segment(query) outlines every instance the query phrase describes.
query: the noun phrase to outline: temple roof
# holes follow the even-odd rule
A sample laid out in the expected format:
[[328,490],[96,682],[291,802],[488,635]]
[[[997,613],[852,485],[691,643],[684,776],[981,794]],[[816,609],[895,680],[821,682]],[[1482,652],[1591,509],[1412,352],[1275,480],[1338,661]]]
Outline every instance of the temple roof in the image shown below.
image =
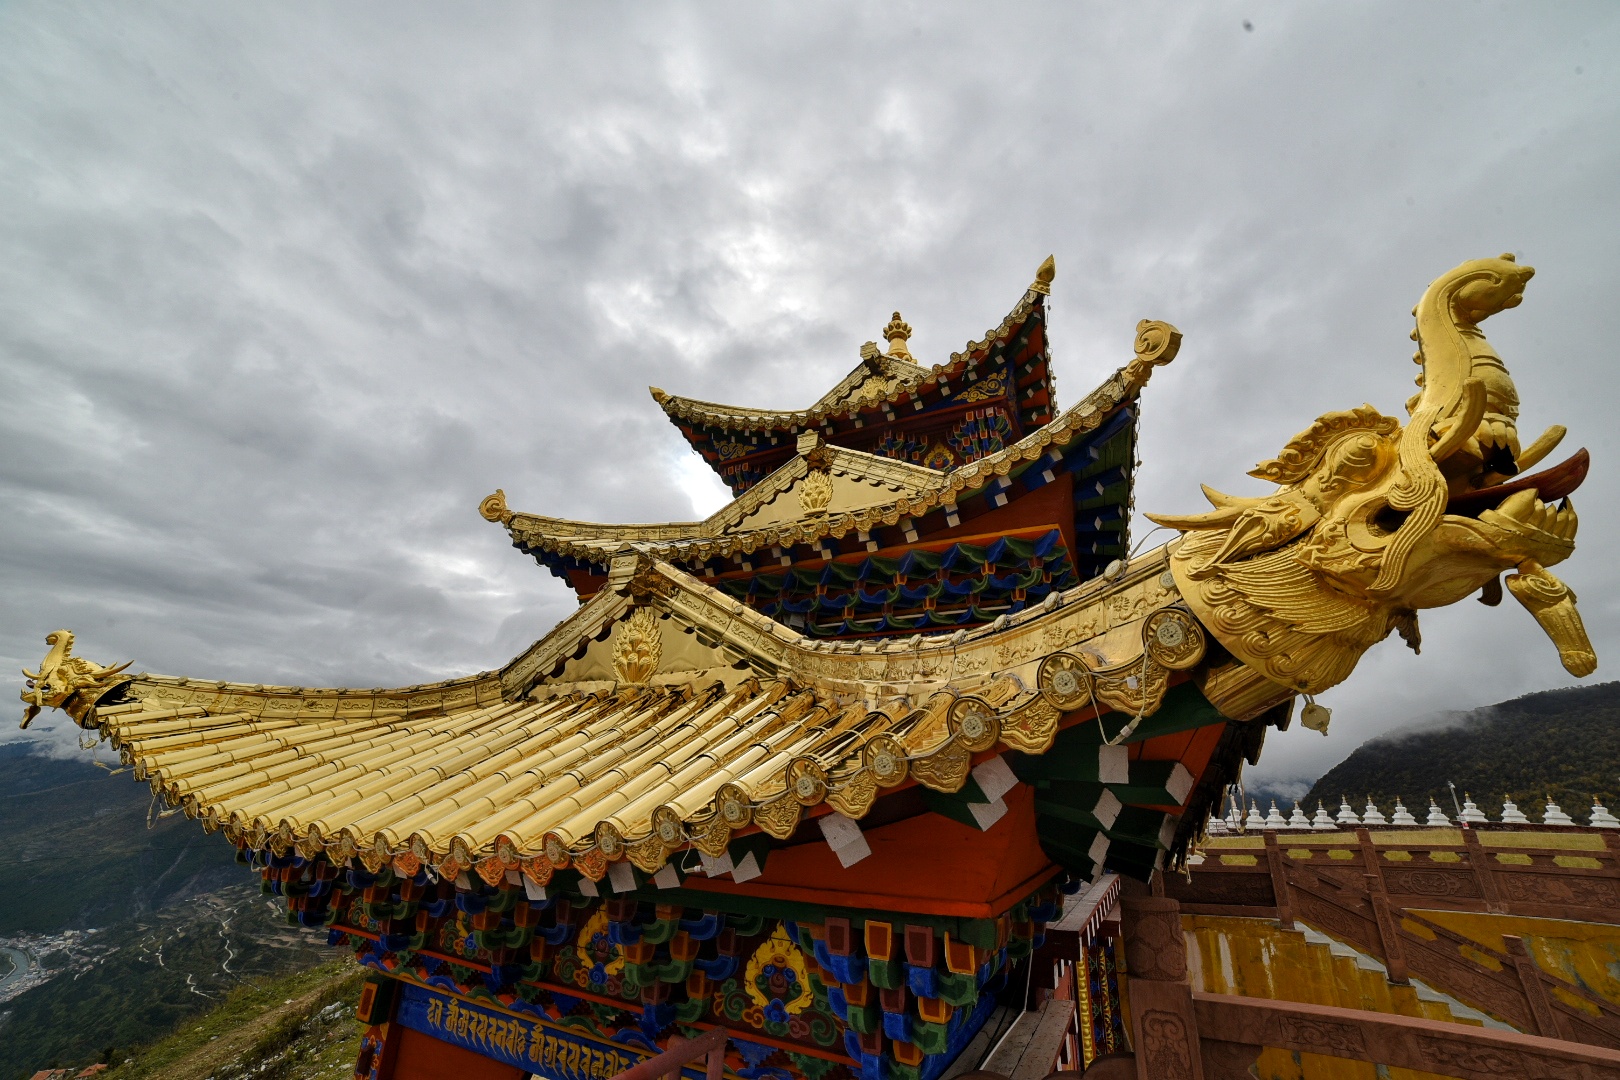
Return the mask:
[[[1049,258],[1024,296],[1001,323],[940,365],[920,365],[905,344],[912,331],[897,311],[884,331],[890,345],[886,354],[870,341],[862,347],[862,362],[807,409],[785,410],[730,405],[673,395],[653,386],[651,394],[696,450],[738,494],[779,466],[791,454],[793,439],[803,431],[819,431],[828,442],[910,460],[947,471],[991,451],[1049,421],[1055,408],[1055,390],[1045,332],[1045,301],[1053,274],[1053,260]],[[966,441],[958,430],[956,446],[950,445],[949,423],[987,426],[987,430]]]
[[810,460],[829,475],[832,484],[823,513],[853,513],[886,507],[902,499],[915,499],[939,485],[944,473],[893,459],[822,444],[815,435],[801,436],[805,451],[703,521],[650,524],[601,524],[527,514],[503,515],[504,493],[499,493],[500,507],[486,499],[480,510],[488,520],[504,522],[515,539],[543,538],[573,545],[575,549],[608,556],[648,541],[709,539],[751,534],[799,520],[805,515],[802,490],[811,469]]
[[825,447],[834,481],[834,501],[813,513],[782,497],[798,489],[811,469],[803,452],[705,521],[656,524],[597,524],[510,511],[502,491],[488,497],[479,508],[485,518],[505,525],[516,546],[536,554],[551,553],[601,562],[620,551],[635,550],[676,561],[699,561],[844,537],[944,510],[952,515],[968,498],[995,493],[1004,505],[1014,480],[1040,463],[1048,480],[1065,447],[1099,429],[1139,392],[1154,368],[1174,358],[1180,335],[1165,324],[1144,322],[1137,328],[1136,357],[1085,398],[1024,439],[948,473],[836,447]]
[[[649,875],[689,841],[710,855],[721,855],[733,834],[759,832],[784,840],[805,820],[834,810],[861,819],[884,791],[917,785],[964,801],[995,802],[976,787],[971,768],[1007,749],[1040,756],[1064,727],[1092,714],[1054,708],[1046,658],[1065,643],[1087,656],[1086,699],[1058,684],[1073,709],[1094,701],[1116,733],[1135,712],[1170,717],[1124,734],[1134,757],[1155,737],[1225,721],[1207,704],[1160,710],[1171,685],[1187,676],[1181,654],[1164,665],[1146,625],[1173,600],[1162,549],[1143,557],[1112,582],[1087,584],[1019,617],[943,640],[868,645],[812,642],[667,564],[634,554],[615,559],[612,584],[503,669],[448,682],[394,691],[319,690],[117,675],[90,710],[67,706],[84,725],[98,728],[169,803],[253,846],[383,861],[413,858],[452,873],[493,857],[540,879],[569,864],[598,881],[609,862],[624,857]],[[1191,782],[1164,775],[1158,787],[1155,835],[1166,848]]]

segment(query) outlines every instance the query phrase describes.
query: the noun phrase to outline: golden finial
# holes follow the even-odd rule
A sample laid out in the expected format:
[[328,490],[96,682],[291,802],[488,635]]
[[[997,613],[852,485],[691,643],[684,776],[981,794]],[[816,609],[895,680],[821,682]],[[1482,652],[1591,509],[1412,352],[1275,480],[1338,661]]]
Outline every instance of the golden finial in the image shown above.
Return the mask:
[[487,521],[509,524],[513,516],[506,503],[503,489],[497,489],[495,493],[485,497],[479,505],[479,512]]
[[1030,285],[1030,290],[1044,295],[1050,295],[1050,287],[1055,275],[1055,256],[1049,255],[1038,268],[1034,282]]
[[899,312],[895,310],[889,323],[885,326],[883,333],[889,344],[888,357],[915,362],[906,344],[912,332],[911,326],[903,321]]

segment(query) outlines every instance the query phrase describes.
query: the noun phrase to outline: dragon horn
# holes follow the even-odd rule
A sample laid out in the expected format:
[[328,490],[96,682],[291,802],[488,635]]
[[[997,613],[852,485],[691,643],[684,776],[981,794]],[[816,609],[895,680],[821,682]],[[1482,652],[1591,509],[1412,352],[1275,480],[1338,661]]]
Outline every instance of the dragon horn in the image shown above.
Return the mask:
[[1265,502],[1268,497],[1245,497],[1228,495],[1207,485],[1201,485],[1202,492],[1211,505],[1218,508],[1237,507],[1241,508],[1255,506]]
[[1246,507],[1232,506],[1222,508],[1201,514],[1189,515],[1169,515],[1148,513],[1144,515],[1156,524],[1181,531],[1189,531],[1222,527],[1232,524],[1245,512]]

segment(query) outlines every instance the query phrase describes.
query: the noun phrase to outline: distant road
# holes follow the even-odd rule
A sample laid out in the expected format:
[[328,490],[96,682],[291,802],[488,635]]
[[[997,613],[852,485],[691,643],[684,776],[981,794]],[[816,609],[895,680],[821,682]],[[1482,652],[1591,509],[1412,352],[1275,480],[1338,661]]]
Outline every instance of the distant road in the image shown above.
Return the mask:
[[11,969],[4,976],[0,976],[0,992],[3,992],[26,975],[29,967],[29,957],[25,952],[6,946],[0,946],[0,952],[11,965]]

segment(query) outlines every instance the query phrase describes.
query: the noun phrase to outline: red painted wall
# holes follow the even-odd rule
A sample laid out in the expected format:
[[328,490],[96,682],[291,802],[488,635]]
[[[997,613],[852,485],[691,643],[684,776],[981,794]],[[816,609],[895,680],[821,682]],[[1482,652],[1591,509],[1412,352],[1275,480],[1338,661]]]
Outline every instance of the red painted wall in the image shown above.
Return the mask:
[[393,1033],[398,1045],[393,1057],[393,1067],[382,1080],[523,1080],[528,1074],[520,1069],[497,1062],[429,1035],[401,1027]]

